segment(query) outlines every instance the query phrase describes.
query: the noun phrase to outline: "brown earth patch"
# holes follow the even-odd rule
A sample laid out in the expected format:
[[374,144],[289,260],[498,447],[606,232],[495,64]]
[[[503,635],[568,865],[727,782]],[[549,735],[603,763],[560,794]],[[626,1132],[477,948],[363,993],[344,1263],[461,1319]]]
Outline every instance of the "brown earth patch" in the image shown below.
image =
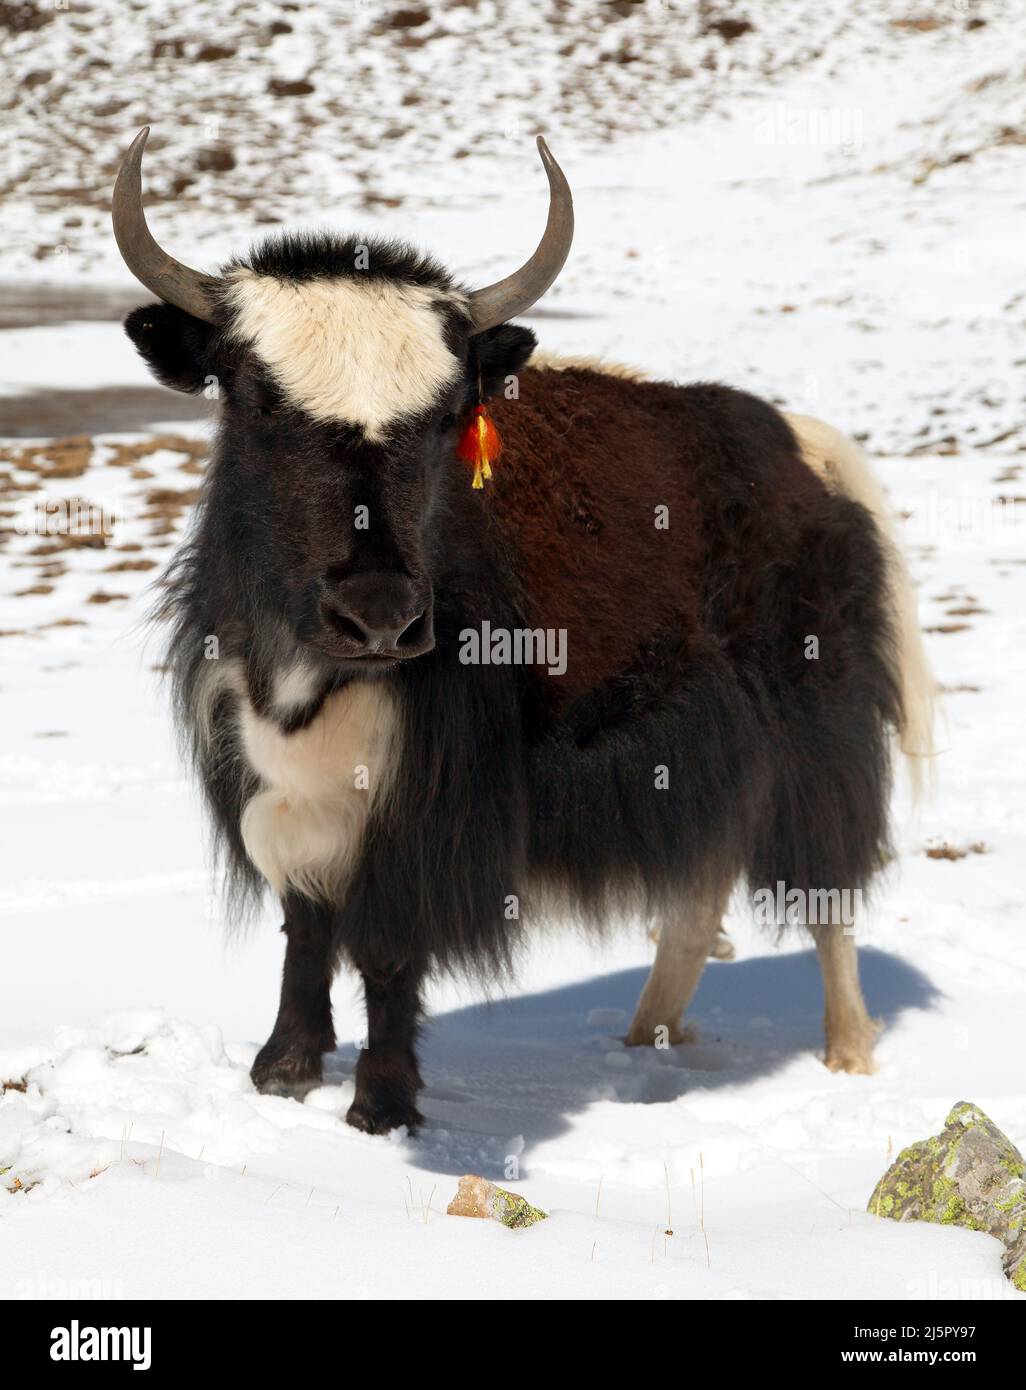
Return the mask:
[[[14,470],[36,474],[46,478],[62,478],[82,476],[90,465],[93,443],[88,435],[73,435],[34,445],[23,446],[11,450],[9,461]],[[3,481],[12,481],[18,486],[12,475],[8,475]]]
[[927,847],[926,852],[926,857],[935,860],[957,861],[965,858],[972,854],[984,854],[989,852],[987,846],[982,842],[975,842],[966,847],[957,847],[943,841],[940,845]]
[[192,439],[173,434],[154,435],[146,440],[118,444],[114,446],[114,452],[107,462],[112,467],[130,466],[160,451],[166,451],[186,455],[190,463],[197,464],[207,456],[208,447],[205,441]]
[[896,29],[914,32],[931,32],[947,25],[949,21],[947,17],[925,16],[912,16],[890,20],[890,26]]
[[42,543],[32,548],[28,553],[34,556],[52,556],[69,550],[92,549],[101,549],[106,547],[109,538],[101,532],[94,534],[60,534],[49,537]]

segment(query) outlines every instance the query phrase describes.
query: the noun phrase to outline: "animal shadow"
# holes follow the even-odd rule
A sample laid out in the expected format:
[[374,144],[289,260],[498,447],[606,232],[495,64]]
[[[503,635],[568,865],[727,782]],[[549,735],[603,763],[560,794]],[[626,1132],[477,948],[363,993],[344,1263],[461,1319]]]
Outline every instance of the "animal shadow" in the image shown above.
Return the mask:
[[[419,1104],[427,1123],[408,1144],[409,1161],[436,1172],[474,1172],[502,1180],[514,1158],[522,1175],[529,1166],[531,1148],[566,1131],[571,1117],[596,1100],[635,1104],[669,1104],[689,1094],[692,1107],[701,1110],[701,1094],[771,1075],[797,1056],[823,1057],[822,984],[814,950],[708,965],[688,1015],[697,1032],[696,1041],[672,1048],[627,1048],[622,1041],[648,972],[647,967],[623,970],[520,997],[459,1008],[433,1017],[425,1030],[421,1056],[426,1085]],[[878,948],[860,950],[861,975],[868,1006],[885,1030],[907,1009],[931,1009],[941,996],[928,977],[900,957]],[[328,1060],[326,1080],[341,1080],[352,1070],[356,1049],[345,1047]]]

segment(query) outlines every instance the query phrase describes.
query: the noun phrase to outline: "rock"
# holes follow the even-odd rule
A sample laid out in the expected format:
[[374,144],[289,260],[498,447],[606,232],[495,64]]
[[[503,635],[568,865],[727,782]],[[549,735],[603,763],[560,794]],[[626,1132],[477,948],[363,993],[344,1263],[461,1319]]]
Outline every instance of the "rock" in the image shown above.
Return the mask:
[[414,6],[394,11],[386,20],[387,27],[395,29],[404,29],[420,27],[430,20],[430,12],[426,7]]
[[237,51],[235,48],[216,44],[205,44],[196,52],[195,61],[200,62],[217,62],[234,57]]
[[315,89],[312,83],[304,79],[295,80],[271,79],[268,84],[268,92],[275,96],[301,96],[311,94]]
[[1004,1244],[1003,1270],[1014,1287],[1026,1293],[1026,1162],[1016,1147],[976,1105],[961,1101],[950,1111],[941,1134],[907,1147],[879,1182],[867,1207],[871,1213],[901,1221],[919,1220],[958,1226],[991,1234]]
[[727,17],[709,22],[703,31],[707,34],[715,33],[727,43],[732,42],[755,28],[754,23],[743,17],[731,18]]
[[127,98],[115,98],[100,103],[93,107],[93,115],[100,118],[106,118],[118,114],[132,103]]
[[54,9],[48,5],[33,3],[29,0],[0,0],[0,29],[16,34],[36,30],[54,18]]
[[523,1197],[499,1187],[482,1177],[471,1175],[460,1177],[457,1193],[447,1208],[448,1215],[493,1219],[511,1229],[527,1227],[547,1218],[548,1214],[528,1203]]
[[199,171],[206,171],[225,172],[236,168],[236,160],[231,150],[225,146],[212,146],[199,149],[196,156],[196,166]]

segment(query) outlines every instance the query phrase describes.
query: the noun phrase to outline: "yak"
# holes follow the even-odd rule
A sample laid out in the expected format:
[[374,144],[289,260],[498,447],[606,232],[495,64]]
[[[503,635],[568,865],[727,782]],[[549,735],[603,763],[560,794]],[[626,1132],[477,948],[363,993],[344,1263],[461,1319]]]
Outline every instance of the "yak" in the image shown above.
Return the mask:
[[[930,688],[909,580],[890,533],[884,500],[856,445],[821,422],[784,416],[766,402],[722,384],[678,384],[601,362],[537,356],[535,333],[513,322],[543,296],[565,263],[573,233],[572,191],[542,138],[537,143],[549,186],[548,222],[536,251],[519,269],[492,285],[472,290],[406,243],[325,233],[272,235],[210,276],[186,267],[159,248],[143,216],[141,171],[145,128],[123,158],[112,201],[115,236],[127,267],[160,300],[129,313],[125,330],[159,382],[186,393],[216,387],[220,421],[193,528],[163,582],[175,710],[204,789],[233,904],[244,910],[269,886],[281,900],[286,942],[278,1018],[251,1071],[259,1091],[299,1097],[322,1079],[322,1057],[336,1046],[329,989],[343,962],[361,975],[368,1019],[347,1122],[369,1134],[416,1127],[423,984],[433,974],[458,971],[502,981],[527,926],[552,919],[603,925],[633,913],[658,933],[655,962],[626,1039],[633,1046],[683,1042],[682,1020],[736,885],[798,901],[867,887],[886,861],[893,744],[916,758],[929,754]],[[869,1072],[876,1026],[862,999],[851,923],[798,908],[793,917],[813,935],[824,978],[827,1066]],[[503,446],[488,484],[475,487],[457,446],[484,409]]]

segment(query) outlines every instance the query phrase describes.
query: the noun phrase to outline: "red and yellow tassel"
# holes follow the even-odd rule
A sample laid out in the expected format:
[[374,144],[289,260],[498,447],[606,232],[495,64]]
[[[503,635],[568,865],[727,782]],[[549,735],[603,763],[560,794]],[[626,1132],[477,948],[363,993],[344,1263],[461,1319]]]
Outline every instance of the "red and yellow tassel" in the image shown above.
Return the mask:
[[477,405],[474,410],[473,416],[461,435],[457,444],[457,456],[474,465],[474,470],[472,486],[476,489],[482,488],[485,480],[492,479],[491,464],[500,456],[502,445],[498,431],[485,405]]

